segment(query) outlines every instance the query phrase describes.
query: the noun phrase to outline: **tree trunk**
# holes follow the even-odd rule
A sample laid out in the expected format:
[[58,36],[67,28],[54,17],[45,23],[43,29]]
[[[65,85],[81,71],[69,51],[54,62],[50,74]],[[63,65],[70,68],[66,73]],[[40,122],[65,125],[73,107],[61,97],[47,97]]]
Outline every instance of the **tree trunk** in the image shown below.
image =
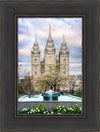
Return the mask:
[[54,86],[54,91],[56,91],[56,86]]

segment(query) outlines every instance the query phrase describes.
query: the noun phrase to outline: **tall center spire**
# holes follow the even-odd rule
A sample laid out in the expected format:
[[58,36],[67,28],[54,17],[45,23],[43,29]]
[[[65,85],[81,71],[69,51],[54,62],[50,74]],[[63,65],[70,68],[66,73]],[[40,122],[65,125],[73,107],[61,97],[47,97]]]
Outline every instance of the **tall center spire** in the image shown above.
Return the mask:
[[52,39],[51,34],[51,24],[49,24],[49,34],[48,39]]
[[35,43],[37,43],[37,37],[35,33]]
[[65,41],[65,36],[63,34],[63,44],[67,43]]
[[48,38],[46,43],[45,52],[50,52],[48,51],[52,52],[55,52],[56,51],[53,41],[51,34],[51,24],[49,24],[49,33]]

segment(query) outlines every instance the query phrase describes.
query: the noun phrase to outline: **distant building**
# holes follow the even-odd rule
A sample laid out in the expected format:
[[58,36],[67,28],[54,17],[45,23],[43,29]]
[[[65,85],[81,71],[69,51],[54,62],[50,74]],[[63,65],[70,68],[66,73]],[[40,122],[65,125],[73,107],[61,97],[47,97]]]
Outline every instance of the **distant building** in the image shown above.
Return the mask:
[[40,55],[41,52],[37,41],[36,34],[35,36],[35,40],[34,44],[32,48],[31,55],[31,75],[35,77],[42,76],[40,75],[44,73],[48,70],[48,66],[50,65],[53,65],[60,64],[60,71],[59,71],[61,75],[68,76],[69,76],[69,51],[67,45],[65,41],[65,38],[63,34],[63,41],[61,45],[60,51],[57,52],[57,54],[56,54],[56,50],[51,34],[51,26],[49,23],[49,33],[45,48],[44,53],[44,58],[42,62],[40,59],[41,56]]

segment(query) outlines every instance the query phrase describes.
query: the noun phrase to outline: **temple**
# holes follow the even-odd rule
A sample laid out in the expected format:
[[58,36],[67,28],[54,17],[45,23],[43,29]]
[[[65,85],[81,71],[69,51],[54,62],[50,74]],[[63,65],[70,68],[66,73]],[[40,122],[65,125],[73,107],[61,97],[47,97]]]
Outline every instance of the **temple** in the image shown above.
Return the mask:
[[31,51],[31,75],[35,77],[42,76],[40,75],[44,73],[48,70],[48,66],[50,65],[54,65],[59,64],[60,66],[59,70],[60,74],[65,76],[69,76],[69,51],[65,40],[65,36],[63,34],[63,39],[61,44],[60,51],[57,50],[57,55],[56,52],[56,48],[52,38],[51,31],[51,26],[49,23],[49,32],[48,37],[45,48],[44,53],[44,58],[43,60],[39,59],[41,58],[40,52],[41,53],[40,49],[38,44],[36,34],[35,37],[35,41]]

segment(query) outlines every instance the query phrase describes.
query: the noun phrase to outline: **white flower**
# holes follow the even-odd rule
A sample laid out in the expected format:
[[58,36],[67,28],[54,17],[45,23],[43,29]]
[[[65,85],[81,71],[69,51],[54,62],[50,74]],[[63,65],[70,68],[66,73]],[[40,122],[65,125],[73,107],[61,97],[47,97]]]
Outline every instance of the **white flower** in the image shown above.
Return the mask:
[[33,112],[36,110],[31,110]]
[[38,110],[35,110],[35,112],[38,112]]
[[38,111],[39,112],[40,112],[39,108]]
[[72,110],[72,108],[69,108],[69,110]]
[[45,114],[46,112],[47,111],[42,112]]
[[27,108],[23,108],[22,111],[27,111],[29,109]]
[[63,110],[66,112],[66,109]]
[[53,111],[50,113],[53,114]]

